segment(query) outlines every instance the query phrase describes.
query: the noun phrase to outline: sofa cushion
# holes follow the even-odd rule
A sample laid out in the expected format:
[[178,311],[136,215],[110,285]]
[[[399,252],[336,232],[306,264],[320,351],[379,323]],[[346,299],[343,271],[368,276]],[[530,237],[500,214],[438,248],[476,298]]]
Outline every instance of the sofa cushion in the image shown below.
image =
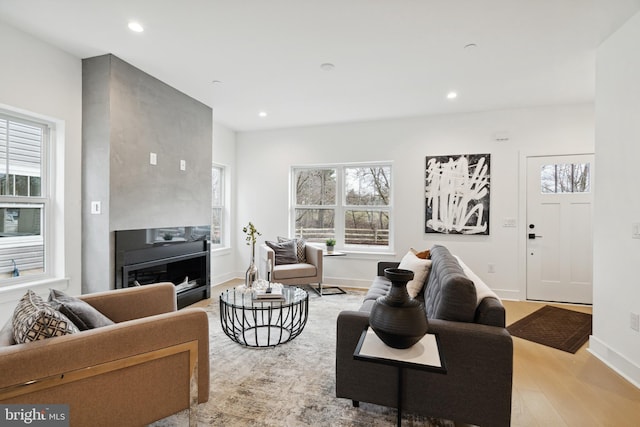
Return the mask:
[[296,244],[295,240],[291,240],[279,243],[277,242],[268,241],[264,242],[275,252],[275,265],[280,265],[293,264],[298,263],[298,260],[296,252]]
[[79,332],[78,329],[65,315],[54,309],[37,295],[33,291],[29,290],[22,298],[19,302],[13,314],[13,329],[15,342],[19,344],[32,341]]
[[402,259],[398,268],[412,271],[414,274],[414,278],[406,284],[407,291],[411,298],[416,298],[419,293],[421,292],[429,273],[432,262],[431,260],[418,258],[411,250]]
[[0,331],[0,347],[13,345],[15,342],[13,335],[13,325],[12,318],[9,318],[8,320]]
[[111,320],[85,301],[68,295],[59,290],[51,289],[48,301],[51,306],[69,318],[81,331],[114,324]]
[[484,298],[494,298],[500,300],[496,293],[490,288],[458,257],[456,255],[455,257],[463,270],[464,274],[473,282],[476,290],[476,305],[479,306],[481,302]]
[[307,263],[306,254],[306,239],[302,237],[292,239],[278,236],[277,238],[279,243],[287,242],[291,240],[295,241],[296,245],[296,249],[297,261],[299,263]]
[[476,292],[473,282],[465,276],[461,267],[454,256],[443,246],[436,245],[431,250],[432,267],[428,279],[424,297],[425,310],[428,318],[465,322],[474,322],[476,307]]
[[289,264],[281,265],[274,267],[273,272],[273,281],[293,278],[312,277],[316,276],[317,270],[315,266],[311,264],[301,264],[297,263],[295,264]]
[[366,295],[365,296],[364,301],[372,300],[375,301],[378,297],[387,295],[388,292],[391,287],[391,282],[384,277],[376,276],[373,281]]

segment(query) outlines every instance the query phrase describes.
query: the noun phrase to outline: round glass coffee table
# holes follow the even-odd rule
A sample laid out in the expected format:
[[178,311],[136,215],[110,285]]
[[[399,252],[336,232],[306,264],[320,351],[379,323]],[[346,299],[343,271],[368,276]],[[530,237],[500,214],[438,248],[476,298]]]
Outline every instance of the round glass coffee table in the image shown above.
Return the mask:
[[242,345],[250,347],[271,347],[288,342],[298,336],[305,327],[308,316],[308,293],[303,289],[292,286],[283,286],[282,291],[284,301],[260,301],[254,299],[254,293],[246,290],[242,291],[235,288],[224,291],[220,296],[220,317],[222,328],[225,334],[234,341]]

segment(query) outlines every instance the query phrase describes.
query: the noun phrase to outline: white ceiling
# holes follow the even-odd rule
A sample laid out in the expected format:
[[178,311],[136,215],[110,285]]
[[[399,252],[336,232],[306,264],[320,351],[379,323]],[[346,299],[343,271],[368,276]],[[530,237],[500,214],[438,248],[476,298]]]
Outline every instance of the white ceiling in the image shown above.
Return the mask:
[[[640,0],[180,0],[0,0],[0,20],[55,45],[80,58],[113,54],[213,108],[215,120],[239,131],[410,116],[590,101],[594,96],[595,50],[598,44],[640,9]],[[132,33],[127,27],[129,20],[137,20],[146,28],[142,34]],[[336,65],[332,72],[323,71],[319,65],[328,62]],[[460,94],[454,101],[446,100],[446,94],[453,89]],[[267,111],[268,117],[258,117],[258,111]],[[471,42],[478,47],[464,49]]]

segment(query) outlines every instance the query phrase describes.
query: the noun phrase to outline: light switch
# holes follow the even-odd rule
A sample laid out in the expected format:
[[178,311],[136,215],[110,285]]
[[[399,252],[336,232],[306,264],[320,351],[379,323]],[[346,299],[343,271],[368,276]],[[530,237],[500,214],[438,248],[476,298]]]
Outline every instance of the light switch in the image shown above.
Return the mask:
[[101,202],[99,201],[92,201],[91,204],[91,214],[101,214]]
[[157,165],[157,154],[152,152],[151,151],[149,161],[151,165]]
[[180,160],[180,169],[181,171],[185,171],[186,169],[186,161],[184,160]]

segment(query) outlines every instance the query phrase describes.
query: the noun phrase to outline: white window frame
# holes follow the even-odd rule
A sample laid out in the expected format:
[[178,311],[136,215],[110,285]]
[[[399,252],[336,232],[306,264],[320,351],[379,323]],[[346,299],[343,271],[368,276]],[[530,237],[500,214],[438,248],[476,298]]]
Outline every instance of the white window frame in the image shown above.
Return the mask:
[[36,207],[41,208],[41,215],[40,236],[8,237],[0,239],[0,248],[13,248],[25,245],[42,244],[44,253],[43,260],[43,271],[38,273],[30,273],[16,277],[0,278],[0,287],[9,287],[24,283],[41,281],[55,277],[55,265],[53,257],[54,250],[53,233],[51,225],[54,221],[53,217],[55,209],[52,195],[56,194],[55,187],[55,174],[53,166],[55,151],[53,147],[56,136],[55,134],[56,124],[46,120],[9,110],[0,109],[0,118],[43,128],[43,134],[41,148],[41,193],[39,197],[27,196],[0,195],[0,206],[21,208]]
[[[334,222],[335,230],[336,250],[352,253],[372,254],[389,253],[394,253],[394,217],[393,213],[394,199],[394,169],[392,161],[377,161],[373,162],[339,163],[312,165],[293,165],[290,170],[290,198],[289,220],[290,236],[296,236],[296,209],[333,209],[335,215]],[[346,205],[345,179],[345,168],[364,168],[388,166],[391,170],[390,198],[388,206],[362,205]],[[350,210],[385,211],[389,216],[389,234],[387,246],[377,245],[345,244],[346,227],[345,222],[345,213]],[[334,169],[336,173],[336,199],[334,205],[296,205],[296,172],[302,170],[313,170],[315,169]]]
[[211,249],[215,250],[227,248],[229,243],[229,220],[228,201],[227,196],[229,193],[227,186],[228,176],[228,169],[226,165],[219,164],[214,162],[212,165],[212,179],[213,177],[213,169],[218,169],[220,172],[220,192],[221,190],[220,198],[221,204],[218,205],[214,204],[212,196],[212,213],[211,230],[212,236],[214,231],[213,216],[213,209],[220,209],[221,214],[220,217],[220,243],[211,243]]

